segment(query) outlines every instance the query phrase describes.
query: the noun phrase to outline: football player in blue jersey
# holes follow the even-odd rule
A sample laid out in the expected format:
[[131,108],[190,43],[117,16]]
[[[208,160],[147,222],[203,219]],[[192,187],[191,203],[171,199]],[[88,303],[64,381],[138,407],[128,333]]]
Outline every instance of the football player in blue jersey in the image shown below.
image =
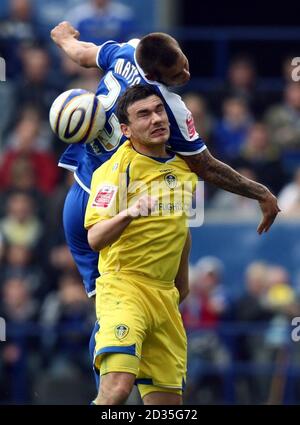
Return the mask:
[[151,84],[164,99],[171,127],[171,149],[182,155],[190,167],[200,178],[221,188],[240,195],[255,199],[259,202],[263,216],[257,230],[259,234],[268,231],[279,211],[276,199],[266,187],[242,176],[226,164],[219,161],[211,155],[194,128],[192,116],[179,96],[171,92],[167,87],[183,85],[190,80],[189,62],[176,40],[167,34],[161,33],[151,33],[140,39],[134,39],[122,44],[110,40],[100,46],[91,43],[78,41],[79,33],[69,22],[62,22],[51,31],[52,39],[73,61],[84,67],[99,67],[104,73],[96,92],[106,111],[107,121],[104,128],[93,142],[85,145],[75,144],[68,146],[59,161],[59,165],[73,171],[76,182],[71,189],[66,199],[64,214],[64,224],[67,241],[83,279],[88,296],[93,296],[95,292],[95,280],[98,276],[97,267],[98,255],[89,248],[83,223],[85,209],[90,189],[91,177],[94,171],[112,155],[125,140],[121,132],[118,120],[115,114],[117,100],[127,87],[136,84]]
[[91,177],[95,169],[111,157],[126,139],[122,134],[115,112],[117,101],[127,87],[137,84],[150,84],[163,99],[170,123],[170,148],[183,156],[192,171],[202,179],[228,191],[258,200],[263,216],[257,230],[259,234],[268,231],[279,211],[277,200],[266,187],[242,176],[226,164],[218,160],[211,155],[202,140],[196,132],[191,114],[178,95],[170,91],[168,87],[183,85],[189,81],[190,75],[188,60],[175,39],[164,33],[151,33],[140,39],[134,39],[121,44],[111,40],[99,46],[92,43],[79,41],[79,33],[69,22],[62,22],[51,31],[52,40],[75,62],[84,67],[99,67],[103,74],[96,92],[106,111],[106,125],[93,142],[88,144],[73,144],[67,147],[59,162],[60,166],[74,171],[75,182],[68,194],[65,202],[63,218],[66,239],[79,270],[89,297],[95,295],[95,282],[98,276],[98,253],[92,251],[88,244],[86,231],[84,227],[84,216],[90,190]]

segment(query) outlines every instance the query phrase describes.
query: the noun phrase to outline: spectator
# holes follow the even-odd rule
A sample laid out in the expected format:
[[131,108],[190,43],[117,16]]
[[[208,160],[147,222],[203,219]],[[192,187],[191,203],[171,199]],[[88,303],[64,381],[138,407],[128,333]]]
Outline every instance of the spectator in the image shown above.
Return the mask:
[[36,173],[31,162],[26,158],[21,157],[16,159],[12,165],[11,172],[11,179],[10,186],[4,191],[3,196],[4,203],[0,207],[0,212],[4,213],[3,209],[5,206],[7,200],[13,192],[22,192],[27,194],[34,200],[39,217],[43,217],[45,212],[45,198],[44,196],[37,187],[38,186]]
[[278,201],[279,205],[282,210],[283,217],[290,218],[300,218],[300,168],[298,168],[295,173],[293,181],[286,185],[278,195]]
[[291,149],[299,150],[300,146],[300,84],[295,82],[291,82],[286,84],[284,92],[284,100],[281,104],[270,107],[267,111],[265,117],[266,123],[269,128],[272,141],[284,151]]
[[51,73],[51,62],[49,52],[44,47],[32,45],[23,49],[21,57],[22,61],[23,71],[22,77],[18,80],[16,88],[18,95],[18,106],[22,108],[25,105],[30,104],[36,107],[40,112],[43,119],[48,119],[49,110],[55,98],[59,95],[63,88],[64,79],[60,78],[57,78],[58,71],[54,74]]
[[62,222],[64,202],[71,185],[74,183],[73,173],[67,170],[63,170],[64,176],[61,183],[50,196],[47,203],[46,225],[47,239],[54,244],[59,241],[64,239],[64,232]]
[[20,278],[12,277],[4,281],[2,295],[2,312],[7,321],[17,322],[21,323],[27,321],[36,320],[37,318],[38,307],[35,301],[31,297],[29,288],[26,280]]
[[76,266],[74,262],[71,254],[66,244],[61,244],[53,247],[50,253],[50,262],[52,267],[60,273],[69,271],[70,272],[75,272],[76,270]]
[[217,326],[221,316],[225,313],[227,306],[227,300],[221,282],[223,266],[220,260],[214,257],[204,257],[197,262],[194,271],[194,280],[192,283],[190,290],[190,295],[184,304],[182,310],[183,321],[187,329],[214,328]]
[[84,350],[88,344],[88,331],[95,320],[94,307],[90,300],[86,297],[79,274],[71,273],[65,273],[60,276],[58,287],[58,291],[52,291],[46,298],[42,307],[41,320],[42,324],[47,327],[47,334],[44,340],[45,353],[50,362],[52,369],[58,369],[64,372],[67,368],[71,366],[88,371],[90,367],[89,359]]
[[[66,90],[72,88],[84,88],[88,85],[91,90],[95,92],[99,82],[99,74],[101,73],[100,69],[92,68],[84,68],[80,66],[71,60],[68,56],[61,54],[59,60],[60,58],[61,69],[64,80],[64,89]],[[97,74],[97,82],[95,82],[95,74]],[[81,86],[82,79],[84,82],[84,87]],[[88,82],[88,84],[86,83],[86,79]]]
[[[287,355],[290,342],[290,326],[291,318],[299,315],[299,304],[296,298],[296,294],[290,284],[288,271],[283,267],[274,265],[269,268],[268,276],[268,284],[269,288],[267,293],[265,302],[268,308],[273,311],[273,316],[268,328],[265,338],[265,345],[268,355],[266,361],[273,364],[276,369],[280,368],[284,386],[285,382],[285,376],[283,370],[289,366],[291,360]],[[269,403],[275,403],[282,397],[275,394],[272,383],[274,377],[269,384],[269,394],[268,399]]]
[[16,192],[9,197],[7,203],[7,212],[0,222],[0,229],[6,241],[10,244],[27,246],[28,247],[33,248],[37,247],[42,235],[42,224],[35,214],[35,209],[33,200],[27,194],[20,192]]
[[211,142],[211,138],[214,127],[214,119],[208,110],[207,107],[206,101],[204,97],[198,94],[191,92],[192,93],[187,93],[182,97],[188,109],[189,109],[193,116],[195,127],[200,136],[204,139],[206,144],[210,147]]
[[22,49],[25,45],[34,43],[38,38],[38,34],[32,6],[30,0],[9,0],[9,15],[4,20],[0,22],[0,50],[7,63],[7,75],[9,79],[18,77],[22,68],[21,65],[21,55]]
[[36,302],[31,296],[26,281],[21,278],[10,278],[5,281],[3,285],[0,309],[0,316],[6,318],[7,332],[7,342],[3,348],[2,353],[2,367],[1,382],[0,386],[5,385],[2,389],[8,402],[17,404],[28,403],[31,397],[31,381],[34,377],[39,367],[39,361],[36,356],[38,345],[38,340],[29,329],[36,322],[38,307]]
[[57,283],[59,280],[62,274],[69,273],[73,274],[77,272],[76,266],[72,256],[65,242],[64,237],[62,239],[61,234],[54,233],[56,235],[52,235],[51,239],[48,243],[47,249],[48,253],[48,266],[47,273],[48,283],[49,287],[56,287]]
[[[9,123],[11,122],[11,118],[16,108],[16,100],[14,88],[14,84],[10,81],[5,81],[5,85],[3,82],[0,82],[0,110],[2,111],[0,115],[0,151],[2,151],[4,143],[4,137],[8,128]],[[1,57],[1,50],[0,55]]]
[[82,68],[81,66],[77,79],[73,79],[68,85],[68,89],[73,88],[77,88],[79,87],[88,91],[95,92],[98,86],[99,82],[99,70],[96,68]]
[[132,37],[136,30],[136,24],[134,14],[131,8],[120,3],[109,0],[89,0],[88,4],[84,3],[78,6],[71,11],[67,19],[80,32],[82,41],[92,42],[99,45],[110,39],[121,42],[129,40]]
[[240,154],[234,162],[234,167],[236,168],[243,167],[251,169],[256,176],[257,180],[268,187],[276,194],[278,193],[285,181],[285,175],[278,147],[273,144],[266,125],[257,121],[250,129],[244,145],[242,146]]
[[188,372],[186,393],[192,403],[202,404],[218,403],[222,387],[222,378],[220,377],[219,368],[225,367],[230,362],[230,356],[218,333],[218,326],[228,307],[228,302],[221,284],[223,265],[219,259],[214,257],[204,257],[197,262],[193,270],[190,294],[183,304],[182,309],[182,315],[185,327],[187,331],[189,348],[188,359]]
[[[251,199],[247,198],[228,192],[222,190],[218,190],[210,202],[207,211],[207,216],[211,218],[227,219],[234,220],[247,220],[256,218],[260,215],[260,211],[259,207],[256,202]],[[247,168],[237,168],[237,171],[244,176],[253,180],[257,180],[256,176],[251,169]]]
[[[241,323],[245,325],[237,339],[237,361],[258,365],[265,362],[268,357],[268,352],[265,341],[267,327],[273,316],[273,312],[265,305],[265,299],[268,289],[268,265],[262,262],[254,262],[248,265],[245,275],[246,279],[246,292],[237,301],[234,306],[235,316],[237,323]],[[250,375],[241,373],[238,378],[238,385],[245,387],[244,396],[245,400],[238,400],[242,403],[256,404],[265,401],[267,397],[268,379],[257,370],[255,373]]]
[[38,255],[35,255],[35,251],[30,247],[24,245],[8,244],[5,251],[5,256],[1,270],[0,277],[0,282],[10,278],[19,278],[26,279],[28,290],[29,288],[31,294],[36,298],[40,298],[49,289],[45,284],[44,276]]
[[268,289],[265,301],[267,306],[275,312],[279,314],[283,314],[292,317],[298,314],[298,309],[296,303],[296,294],[293,288],[291,287],[290,282],[289,274],[285,268],[280,266],[274,265],[269,268],[268,275]]
[[245,275],[246,277],[246,293],[240,298],[236,304],[236,317],[238,321],[252,322],[255,321],[263,321],[270,318],[270,311],[266,309],[264,301],[268,290],[268,283],[267,281],[268,265],[262,262],[254,262],[248,265]]
[[57,182],[59,174],[55,158],[50,152],[42,151],[38,146],[39,138],[42,134],[42,123],[39,115],[35,109],[26,109],[18,122],[6,151],[3,156],[0,167],[0,183],[2,189],[8,189],[12,184],[12,173],[15,161],[21,159],[25,159],[30,162],[34,171],[34,175],[38,177],[37,182],[37,186],[40,191],[45,194],[49,194],[54,188]]
[[255,65],[251,58],[242,54],[237,56],[231,60],[228,68],[227,79],[226,83],[214,92],[213,101],[214,110],[219,111],[220,105],[226,98],[237,97],[243,99],[244,102],[249,105],[250,110],[254,113],[256,117],[259,117],[264,110],[266,105],[272,102],[273,98],[270,94],[259,90],[258,85]]
[[223,104],[223,115],[221,120],[217,122],[214,134],[214,140],[215,150],[217,154],[223,160],[230,162],[238,156],[240,150],[245,142],[252,124],[252,120],[250,112],[247,105],[243,99],[239,98],[227,98]]

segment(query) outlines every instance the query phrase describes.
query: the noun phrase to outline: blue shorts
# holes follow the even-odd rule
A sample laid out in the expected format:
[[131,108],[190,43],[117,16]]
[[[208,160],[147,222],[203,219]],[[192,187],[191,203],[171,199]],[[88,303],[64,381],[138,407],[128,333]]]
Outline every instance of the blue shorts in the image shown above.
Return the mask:
[[63,215],[63,222],[66,240],[77,267],[82,277],[86,292],[89,297],[95,296],[95,280],[99,277],[98,264],[99,253],[92,251],[88,243],[87,236],[87,232],[84,226],[84,220],[86,207],[88,202],[89,194],[81,188],[79,184],[75,182],[70,189],[65,200]]

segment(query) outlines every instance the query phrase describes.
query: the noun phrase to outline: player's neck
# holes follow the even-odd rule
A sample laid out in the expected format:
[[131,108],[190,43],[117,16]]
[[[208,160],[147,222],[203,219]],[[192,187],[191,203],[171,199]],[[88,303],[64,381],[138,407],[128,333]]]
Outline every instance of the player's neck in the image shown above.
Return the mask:
[[143,155],[159,158],[166,158],[170,157],[166,150],[166,145],[164,144],[152,146],[148,146],[135,142],[131,142],[132,145],[137,152]]

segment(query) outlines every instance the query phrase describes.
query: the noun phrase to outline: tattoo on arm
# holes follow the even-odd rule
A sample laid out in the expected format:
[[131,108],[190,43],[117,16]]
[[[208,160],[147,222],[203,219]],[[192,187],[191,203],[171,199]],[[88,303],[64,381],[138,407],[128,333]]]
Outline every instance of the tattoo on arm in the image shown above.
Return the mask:
[[268,190],[266,187],[259,183],[253,181],[241,175],[228,165],[214,158],[207,149],[199,154],[186,157],[183,157],[193,172],[194,172],[205,181],[213,184],[218,187],[233,193],[257,200],[259,201],[264,199]]

